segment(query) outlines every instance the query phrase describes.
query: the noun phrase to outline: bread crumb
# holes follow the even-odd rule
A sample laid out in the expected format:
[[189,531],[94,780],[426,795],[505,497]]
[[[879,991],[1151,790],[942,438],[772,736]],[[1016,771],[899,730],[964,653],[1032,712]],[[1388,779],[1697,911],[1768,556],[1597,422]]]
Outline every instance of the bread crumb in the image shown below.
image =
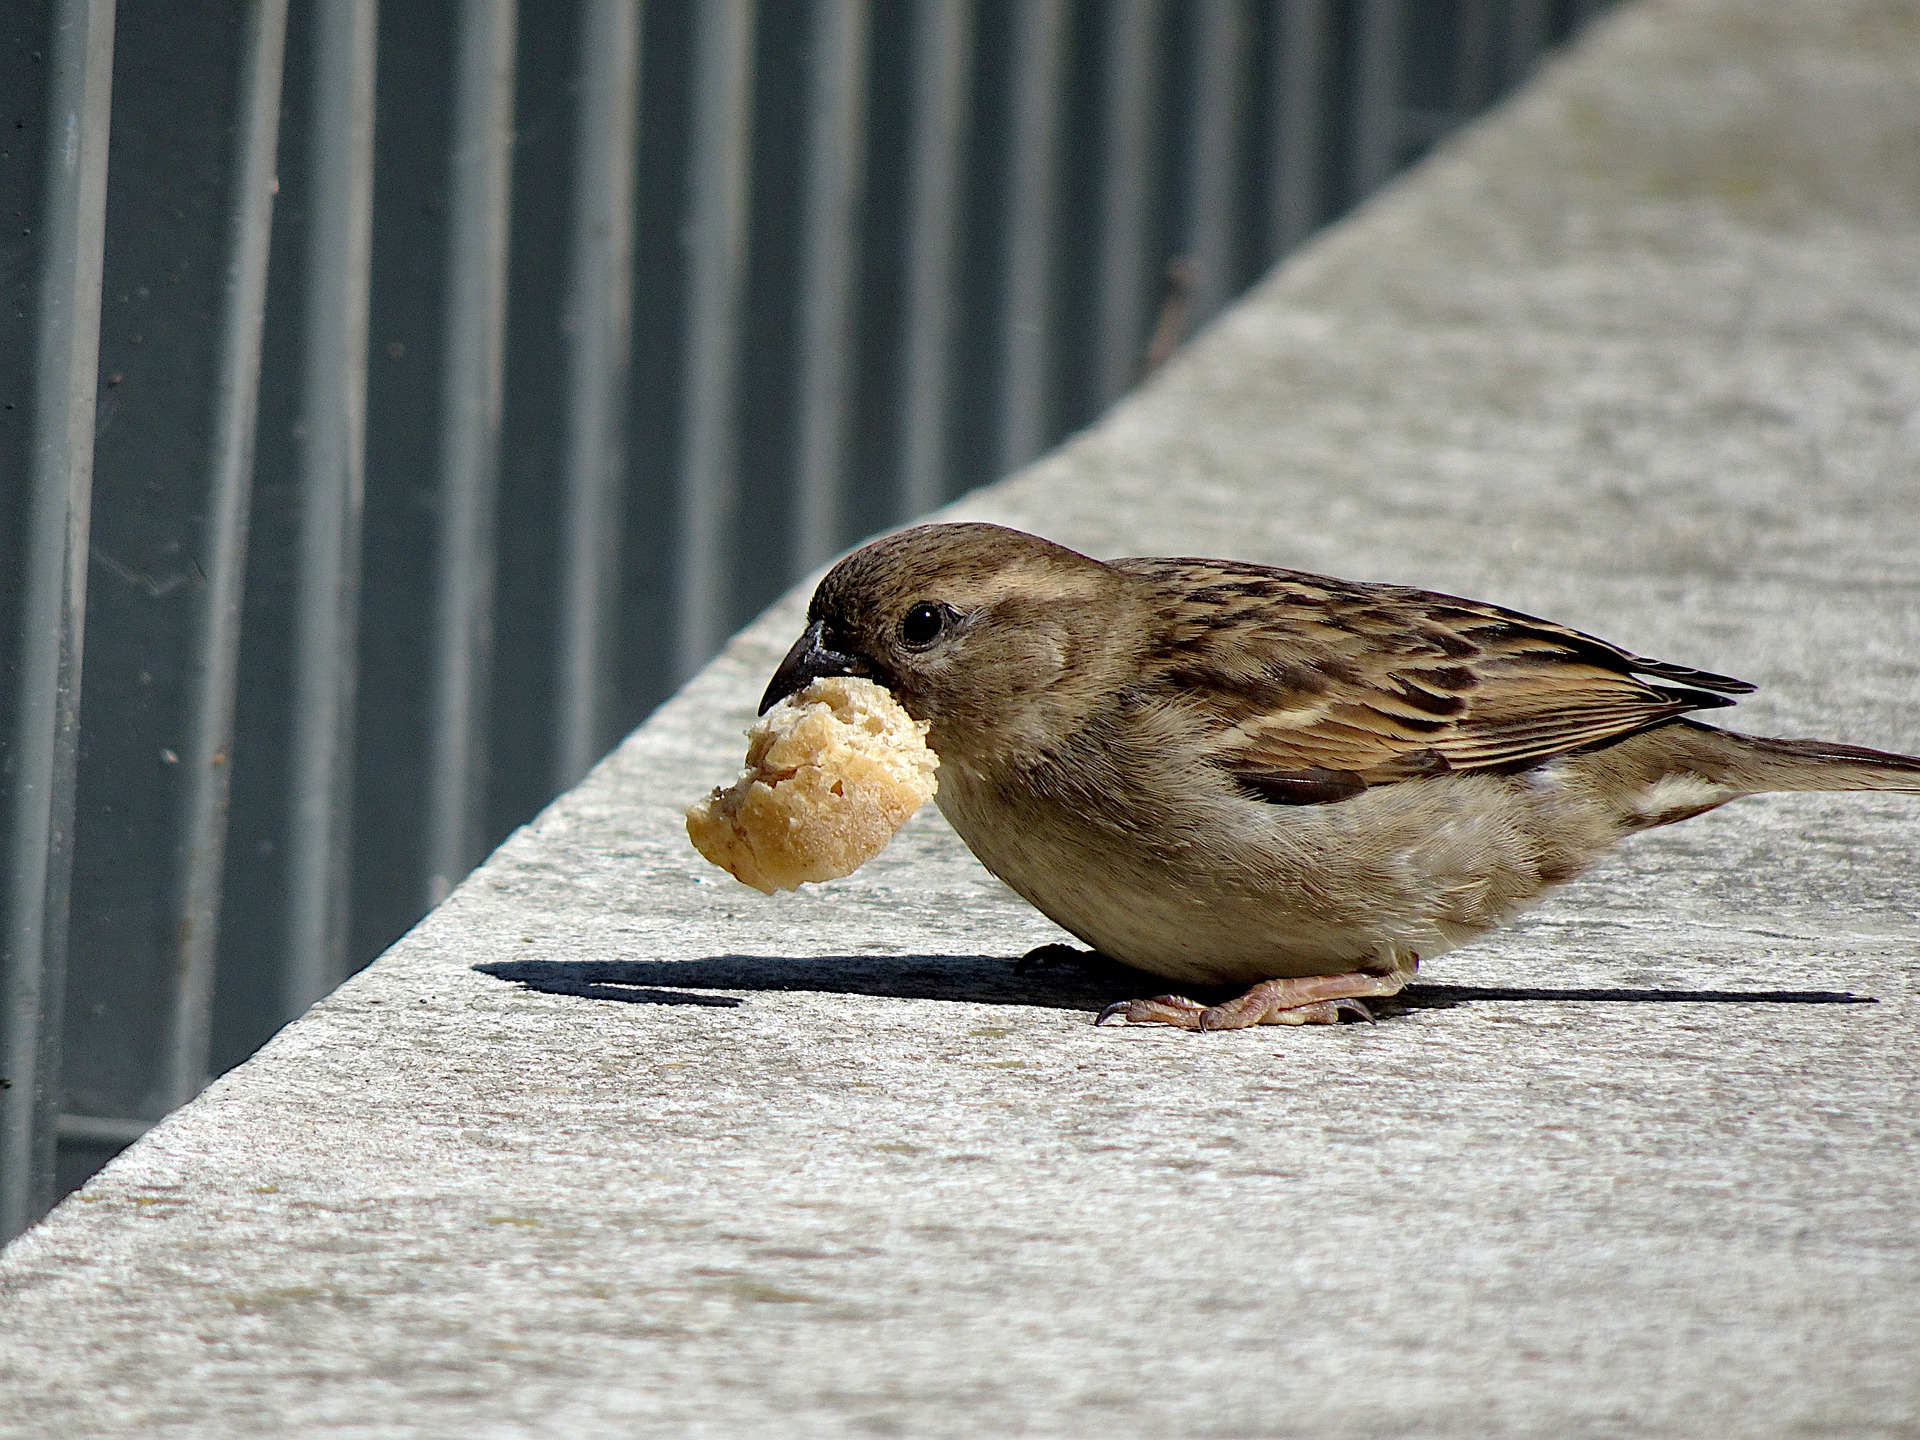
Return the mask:
[[867,679],[836,677],[816,681],[774,706],[749,729],[746,770],[730,789],[716,789],[686,811],[688,837],[705,858],[763,893],[846,876],[882,850],[902,825],[936,790],[937,757],[926,745],[927,724],[913,720],[885,688]]

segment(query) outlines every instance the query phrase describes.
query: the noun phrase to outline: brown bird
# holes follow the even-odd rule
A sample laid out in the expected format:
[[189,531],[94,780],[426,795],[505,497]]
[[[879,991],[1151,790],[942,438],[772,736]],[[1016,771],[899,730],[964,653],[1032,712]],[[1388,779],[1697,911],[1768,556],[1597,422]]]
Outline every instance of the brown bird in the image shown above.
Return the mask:
[[1203,1030],[1334,1021],[1362,998],[1396,993],[1420,962],[1489,932],[1631,834],[1698,815],[1738,797],[1769,791],[1920,790],[1920,759],[1828,742],[1750,738],[1684,718],[1754,689],[1740,680],[1636,655],[1592,636],[1497,606],[1400,586],[1352,582],[1234,561],[1170,558],[1098,561],[1026,533],[979,523],[923,526],[874,541],[838,563],[813,594],[806,631],[773,675],[761,711],[822,675],[865,675],[887,686],[911,715],[930,724],[944,815],[986,867],[1054,921],[1110,958],[1190,986],[1251,986],[1238,998],[1210,1008],[1177,994],[1126,1002],[1101,1015]]

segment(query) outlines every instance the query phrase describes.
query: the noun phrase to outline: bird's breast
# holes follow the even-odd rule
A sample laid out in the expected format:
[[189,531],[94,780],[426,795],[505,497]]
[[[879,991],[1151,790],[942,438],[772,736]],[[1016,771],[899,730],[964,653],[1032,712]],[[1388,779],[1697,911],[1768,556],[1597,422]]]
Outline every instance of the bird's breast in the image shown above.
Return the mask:
[[1378,787],[1346,801],[1322,806],[1277,806],[1242,796],[1227,785],[1147,788],[1108,774],[1100,790],[1039,775],[990,777],[956,766],[942,770],[938,800],[949,821],[986,867],[1063,928],[1113,958],[1185,984],[1245,985],[1267,978],[1340,972],[1363,966],[1405,967],[1453,948],[1501,924],[1567,871],[1564,860],[1550,860],[1579,821],[1555,819],[1557,801],[1505,776],[1453,776]]

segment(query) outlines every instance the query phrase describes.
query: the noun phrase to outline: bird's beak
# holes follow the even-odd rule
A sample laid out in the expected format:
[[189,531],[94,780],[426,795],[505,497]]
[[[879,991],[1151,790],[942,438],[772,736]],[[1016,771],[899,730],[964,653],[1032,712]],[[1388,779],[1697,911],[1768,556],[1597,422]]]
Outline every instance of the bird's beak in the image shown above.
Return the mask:
[[813,680],[833,676],[871,676],[873,666],[861,656],[842,653],[828,648],[822,641],[824,621],[815,621],[792,647],[775,672],[761,700],[758,713],[763,715],[778,702],[800,690]]

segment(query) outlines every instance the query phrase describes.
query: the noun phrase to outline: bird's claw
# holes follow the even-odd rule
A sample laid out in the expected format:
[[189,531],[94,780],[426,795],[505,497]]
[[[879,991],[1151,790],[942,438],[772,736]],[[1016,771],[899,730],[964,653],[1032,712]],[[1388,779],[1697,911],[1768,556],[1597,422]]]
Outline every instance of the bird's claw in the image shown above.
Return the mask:
[[1160,1023],[1182,1028],[1195,1028],[1196,1018],[1203,1009],[1198,1003],[1178,995],[1163,995],[1152,998],[1118,1001],[1105,1007],[1094,1022],[1097,1027],[1117,1016],[1132,1024]]
[[1147,999],[1115,1002],[1102,1009],[1094,1024],[1101,1025],[1118,1016],[1130,1024],[1155,1023],[1206,1033],[1265,1025],[1337,1024],[1344,1012],[1371,1024],[1378,1023],[1370,1008],[1353,995],[1325,994],[1326,989],[1343,986],[1373,995],[1392,994],[1401,987],[1397,977],[1355,973],[1348,975],[1262,982],[1240,996],[1218,1005],[1204,1006],[1183,996],[1165,995]]

